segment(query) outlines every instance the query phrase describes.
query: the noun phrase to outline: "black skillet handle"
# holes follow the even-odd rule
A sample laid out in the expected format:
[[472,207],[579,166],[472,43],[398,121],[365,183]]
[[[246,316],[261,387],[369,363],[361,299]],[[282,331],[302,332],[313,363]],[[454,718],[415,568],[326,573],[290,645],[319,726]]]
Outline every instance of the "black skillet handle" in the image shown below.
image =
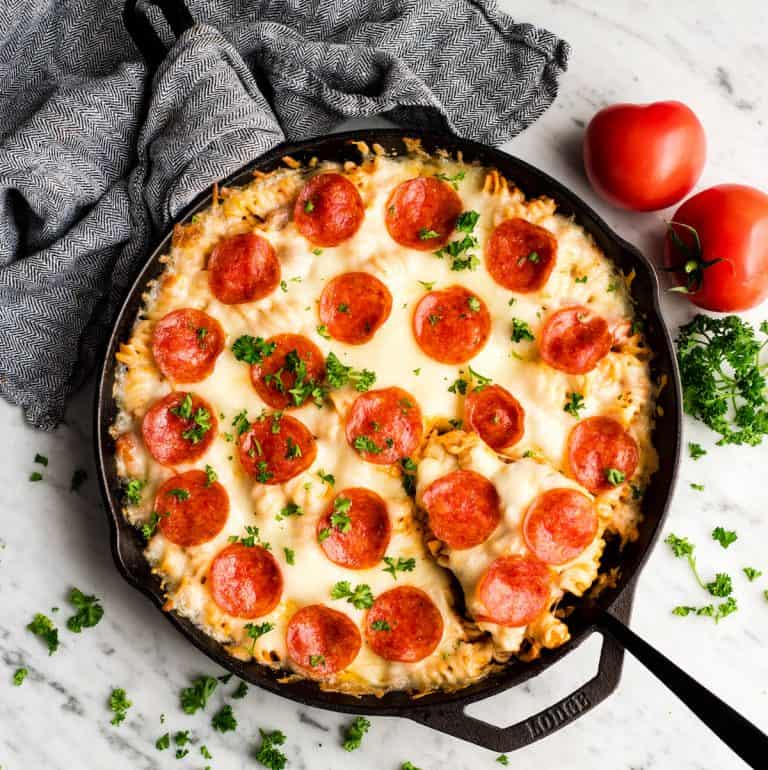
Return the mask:
[[[618,685],[621,675],[625,647],[609,635],[604,633],[597,674],[582,686],[549,707],[515,724],[505,727],[498,727],[466,714],[463,704],[449,704],[445,706],[428,708],[408,714],[409,718],[440,731],[498,752],[510,752],[536,742],[574,721],[612,694]],[[634,587],[629,585],[614,604],[614,610],[622,619],[629,620]]]
[[[123,12],[123,21],[126,28],[151,70],[156,69],[167,53],[167,49],[154,28],[150,19],[141,9],[142,0],[126,0]],[[188,29],[195,25],[195,20],[183,0],[148,0],[148,3],[157,6],[163,14],[174,34],[178,38]]]
[[765,768],[768,764],[768,736],[710,691],[694,679],[609,613],[603,612],[597,622],[599,629],[619,643],[636,658],[691,709],[724,743],[753,768]]
[[604,636],[600,655],[598,671],[594,678],[551,706],[515,724],[505,727],[498,727],[466,714],[462,704],[434,708],[408,714],[409,718],[440,731],[498,752],[509,752],[523,747],[545,737],[573,721],[609,696],[615,689],[619,682],[623,660],[623,647],[608,636]]

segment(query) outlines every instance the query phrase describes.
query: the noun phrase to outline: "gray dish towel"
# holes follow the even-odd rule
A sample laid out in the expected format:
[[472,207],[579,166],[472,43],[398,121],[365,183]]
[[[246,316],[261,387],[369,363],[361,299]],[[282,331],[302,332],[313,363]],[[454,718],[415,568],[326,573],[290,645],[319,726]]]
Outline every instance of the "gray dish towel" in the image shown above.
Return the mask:
[[489,144],[503,143],[528,126],[552,103],[568,59],[569,45],[548,31],[516,23],[490,0],[192,0],[187,4],[199,24],[183,33],[154,73],[149,71],[121,23],[122,0],[17,0],[0,11],[0,396],[22,407],[33,426],[51,430],[61,421],[68,397],[94,367],[123,295],[151,247],[186,204],[207,187],[285,139],[302,139],[326,133],[343,119],[380,115],[406,126],[441,128]]

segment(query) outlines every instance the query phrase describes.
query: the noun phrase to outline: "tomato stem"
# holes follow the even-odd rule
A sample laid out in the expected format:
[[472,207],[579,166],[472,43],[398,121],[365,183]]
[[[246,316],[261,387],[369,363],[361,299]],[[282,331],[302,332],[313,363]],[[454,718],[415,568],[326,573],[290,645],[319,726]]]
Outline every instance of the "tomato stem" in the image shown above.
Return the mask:
[[[702,246],[698,233],[695,228],[687,224],[670,220],[667,224],[668,237],[675,249],[682,253],[683,257],[682,261],[669,267],[663,268],[667,272],[682,273],[685,277],[685,285],[675,287],[669,290],[675,292],[689,294],[698,292],[702,287],[705,269],[725,260],[721,258],[715,258],[711,260],[704,260]],[[683,228],[692,235],[694,243],[690,245],[685,243],[675,229],[675,226]]]

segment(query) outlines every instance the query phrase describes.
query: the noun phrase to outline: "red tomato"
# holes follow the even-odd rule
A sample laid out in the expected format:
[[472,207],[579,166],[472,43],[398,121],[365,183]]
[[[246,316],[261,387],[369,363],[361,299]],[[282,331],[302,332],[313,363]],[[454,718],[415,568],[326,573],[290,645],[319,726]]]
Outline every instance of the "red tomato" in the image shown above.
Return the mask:
[[768,195],[750,186],[725,184],[706,189],[686,201],[676,212],[670,224],[665,244],[665,267],[676,274],[679,283],[686,288],[693,303],[702,308],[720,312],[744,311],[757,305],[768,296]]
[[596,114],[587,127],[584,140],[584,162],[587,175],[595,191],[613,205],[631,210],[646,211],[664,208],[678,202],[691,190],[701,174],[706,156],[706,141],[703,127],[694,113],[684,104],[673,100],[645,105],[618,104],[607,107]]

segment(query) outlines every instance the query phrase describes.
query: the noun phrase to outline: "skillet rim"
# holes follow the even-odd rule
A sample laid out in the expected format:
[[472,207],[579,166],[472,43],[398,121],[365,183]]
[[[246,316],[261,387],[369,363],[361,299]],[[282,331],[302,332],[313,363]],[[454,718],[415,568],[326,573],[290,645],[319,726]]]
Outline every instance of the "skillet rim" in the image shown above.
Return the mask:
[[[439,690],[417,698],[398,690],[381,696],[349,694],[322,690],[310,680],[280,682],[281,673],[257,663],[243,663],[228,655],[216,641],[182,617],[162,609],[163,599],[157,578],[150,575],[148,562],[131,566],[129,550],[137,548],[139,536],[121,515],[111,462],[109,429],[113,415],[112,390],[115,352],[124,332],[132,327],[146,281],[163,271],[158,258],[166,252],[176,224],[183,223],[212,201],[211,189],[200,194],[179,214],[146,259],[115,316],[99,371],[94,408],[94,445],[98,479],[110,529],[110,545],[117,569],[128,583],[149,598],[181,635],[216,663],[246,681],[305,705],[347,713],[414,718],[436,708],[450,706],[457,709],[515,686],[540,673],[576,648],[596,629],[588,613],[580,620],[579,605],[569,620],[569,629],[577,619],[570,641],[529,663],[513,662],[473,684],[456,691]],[[444,148],[453,154],[460,149],[469,163],[474,159],[497,168],[508,178],[526,177],[567,209],[588,232],[613,246],[612,260],[631,264],[650,289],[642,304],[656,341],[653,347],[655,358],[664,357],[668,382],[666,389],[665,440],[672,443],[665,451],[671,466],[658,470],[648,487],[664,487],[656,492],[652,517],[644,500],[644,543],[639,547],[633,563],[621,577],[616,588],[606,590],[595,602],[607,611],[622,598],[631,598],[637,579],[661,531],[673,494],[679,465],[682,431],[682,401],[679,375],[672,339],[661,314],[659,281],[651,262],[635,247],[615,233],[593,209],[563,184],[526,162],[499,149],[439,131],[389,128],[385,129],[357,129],[306,140],[281,143],[219,181],[219,187],[244,183],[253,170],[279,166],[281,158],[286,155],[329,157],[329,148],[338,154],[353,141],[391,145],[406,138],[419,138],[425,148]],[[654,445],[658,444],[657,425],[654,431]],[[519,185],[527,194],[531,184]],[[136,566],[146,574],[135,574]]]

